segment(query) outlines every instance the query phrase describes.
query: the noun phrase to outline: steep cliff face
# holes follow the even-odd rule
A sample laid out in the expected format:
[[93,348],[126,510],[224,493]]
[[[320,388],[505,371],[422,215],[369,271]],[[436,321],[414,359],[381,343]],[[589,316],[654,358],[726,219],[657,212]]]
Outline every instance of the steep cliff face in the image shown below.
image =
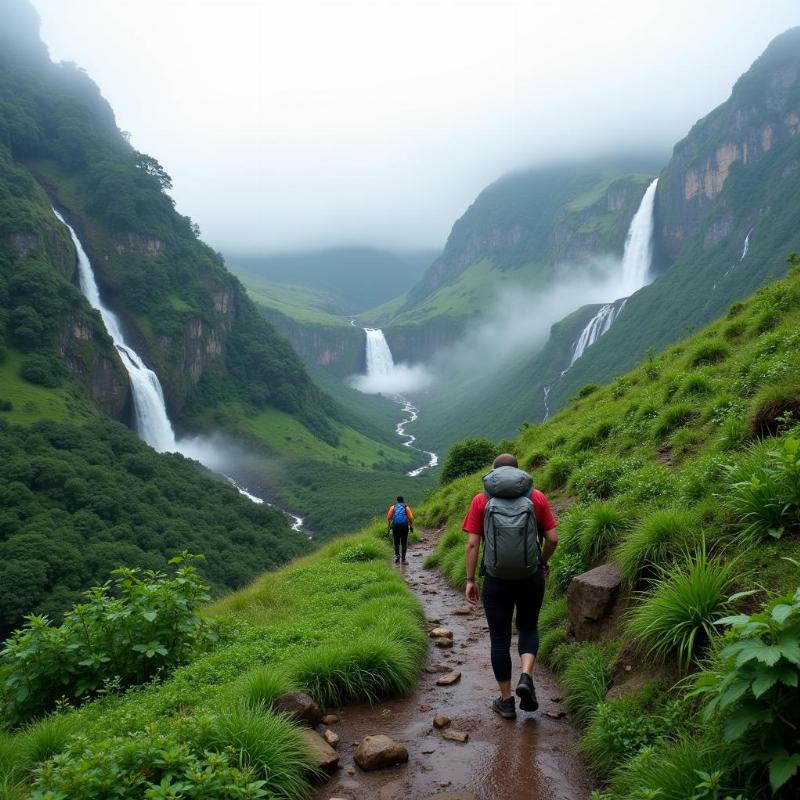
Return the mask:
[[261,311],[277,330],[289,340],[295,350],[307,364],[323,368],[340,377],[344,378],[365,372],[365,337],[362,328],[350,326],[330,326],[318,324],[304,323],[291,319],[275,309],[260,307]]
[[[712,248],[737,228],[741,240],[757,222],[761,211],[755,207],[745,215],[732,203],[725,204],[721,195],[732,173],[738,169],[757,170],[770,155],[785,149],[800,132],[800,28],[788,31],[774,40],[766,51],[736,83],[729,99],[697,123],[685,138],[675,146],[673,157],[661,176],[656,196],[656,245],[661,266],[667,266],[675,261],[691,236],[701,228],[716,209],[720,211],[704,233],[704,248]],[[786,174],[775,175],[777,179],[791,177],[797,166],[786,165]]]

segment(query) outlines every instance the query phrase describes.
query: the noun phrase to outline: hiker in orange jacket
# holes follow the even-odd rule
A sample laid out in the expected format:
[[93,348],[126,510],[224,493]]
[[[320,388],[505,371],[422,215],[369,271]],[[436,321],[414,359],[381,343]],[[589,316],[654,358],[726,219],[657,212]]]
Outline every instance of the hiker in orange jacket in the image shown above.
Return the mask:
[[390,506],[387,513],[387,521],[389,528],[393,535],[395,558],[395,563],[400,563],[407,564],[406,558],[408,535],[410,529],[413,533],[413,512],[410,506],[404,500],[402,496],[398,496],[395,504]]

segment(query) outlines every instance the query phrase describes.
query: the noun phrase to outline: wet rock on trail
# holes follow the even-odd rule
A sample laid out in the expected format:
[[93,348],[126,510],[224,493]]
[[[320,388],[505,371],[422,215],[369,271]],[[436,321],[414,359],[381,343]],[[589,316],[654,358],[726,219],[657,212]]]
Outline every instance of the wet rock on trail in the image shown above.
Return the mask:
[[287,714],[294,721],[313,728],[322,721],[322,711],[313,699],[307,694],[300,692],[290,692],[279,696],[273,701],[272,706],[275,711]]
[[437,679],[436,684],[439,686],[450,686],[460,681],[461,677],[461,671],[453,671]]
[[339,762],[339,754],[316,731],[309,729],[304,729],[301,734],[305,745],[312,756],[312,761],[313,765],[327,773],[332,773],[336,768]]
[[434,728],[441,730],[447,727],[451,722],[450,718],[445,715],[437,715],[433,720],[433,724]]
[[469,739],[469,733],[464,731],[454,730],[446,730],[443,734],[443,738],[461,743],[466,743]]
[[376,770],[407,762],[409,758],[408,751],[405,746],[385,735],[365,736],[359,745],[354,757],[356,764],[364,770]]
[[453,634],[452,630],[442,627],[437,627],[430,631],[429,636],[434,639],[439,638],[446,638],[453,639]]
[[336,748],[340,740],[339,735],[327,728],[322,735],[323,739],[333,748]]
[[334,714],[325,714],[321,720],[322,724],[327,725],[332,725],[338,723],[340,720],[339,716]]

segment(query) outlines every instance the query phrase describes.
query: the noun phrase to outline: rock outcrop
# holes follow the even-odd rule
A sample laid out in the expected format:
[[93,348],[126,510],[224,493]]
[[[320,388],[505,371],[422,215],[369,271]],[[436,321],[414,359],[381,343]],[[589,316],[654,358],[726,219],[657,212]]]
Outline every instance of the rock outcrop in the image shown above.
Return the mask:
[[609,621],[620,593],[621,583],[621,575],[618,566],[609,563],[597,567],[573,578],[567,590],[568,612],[568,631],[576,640],[581,641],[594,639],[607,630]]
[[322,721],[323,715],[321,710],[315,701],[307,694],[300,692],[289,692],[281,695],[273,701],[272,706],[275,711],[286,714],[294,721],[313,727],[317,725]]

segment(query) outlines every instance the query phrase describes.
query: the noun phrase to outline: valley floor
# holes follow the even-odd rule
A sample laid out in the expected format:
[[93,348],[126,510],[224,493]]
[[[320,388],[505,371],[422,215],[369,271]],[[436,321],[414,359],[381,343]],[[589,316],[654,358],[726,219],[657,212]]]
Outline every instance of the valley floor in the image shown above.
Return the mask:
[[[409,565],[398,568],[424,607],[428,629],[441,626],[453,631],[452,649],[430,648],[420,682],[411,697],[387,701],[375,706],[351,705],[331,710],[342,720],[331,728],[340,736],[340,768],[331,782],[319,788],[315,796],[319,800],[338,797],[354,800],[389,800],[393,798],[445,797],[482,800],[583,800],[590,795],[590,781],[575,751],[578,735],[567,717],[562,715],[561,692],[552,673],[537,664],[535,678],[540,708],[534,715],[519,711],[517,721],[501,720],[488,706],[497,693],[489,662],[489,641],[483,612],[467,607],[461,592],[449,585],[438,570],[423,568],[424,557],[433,549],[441,532],[428,529],[422,541],[409,549]],[[352,763],[357,745],[365,735],[385,734],[404,744],[409,752],[409,765],[365,773]],[[449,688],[436,685],[446,671],[435,671],[438,666],[462,673],[459,681]],[[470,739],[464,744],[442,737],[446,730],[467,732]],[[436,714],[449,716],[451,724],[441,732],[431,725]]]

